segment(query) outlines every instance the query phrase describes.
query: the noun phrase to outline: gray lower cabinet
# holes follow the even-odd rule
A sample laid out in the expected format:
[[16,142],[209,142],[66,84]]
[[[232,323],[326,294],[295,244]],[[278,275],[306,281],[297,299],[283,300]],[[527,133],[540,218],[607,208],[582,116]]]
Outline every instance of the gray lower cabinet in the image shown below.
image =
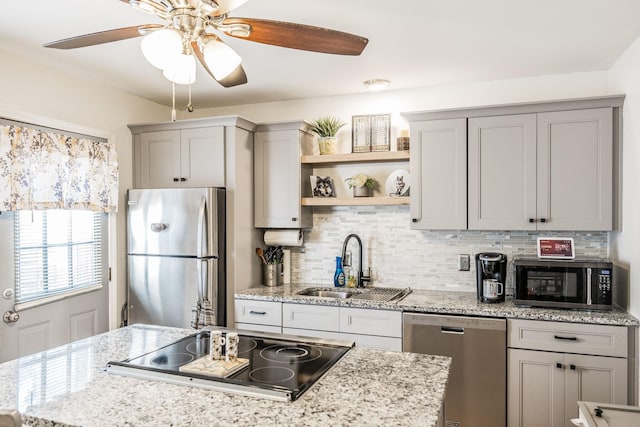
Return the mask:
[[313,217],[312,206],[301,206],[301,197],[310,195],[310,185],[308,181],[311,165],[301,165],[301,154],[312,150],[313,136],[308,130],[308,125],[304,122],[295,122],[264,124],[258,125],[254,137],[254,208],[255,228],[310,228],[313,224]]
[[470,118],[468,126],[469,184],[469,229],[482,230],[596,230],[606,231],[612,229],[613,108],[590,109],[501,116]]
[[411,144],[410,163],[411,177],[410,208],[412,229],[465,229],[467,225],[467,149],[466,118],[443,120],[419,121],[411,124]]
[[570,420],[578,417],[578,401],[591,401],[604,403],[627,404],[628,396],[628,356],[627,337],[628,331],[626,327],[536,321],[508,320],[508,404],[507,415],[509,427],[568,427],[573,425]]

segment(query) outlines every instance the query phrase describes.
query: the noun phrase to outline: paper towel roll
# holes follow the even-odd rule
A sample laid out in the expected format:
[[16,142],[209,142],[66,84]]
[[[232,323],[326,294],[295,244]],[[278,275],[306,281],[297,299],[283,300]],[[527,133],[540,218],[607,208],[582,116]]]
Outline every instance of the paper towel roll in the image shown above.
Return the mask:
[[297,247],[302,246],[303,240],[303,232],[300,230],[269,230],[264,232],[264,241],[266,245],[270,246],[274,246]]

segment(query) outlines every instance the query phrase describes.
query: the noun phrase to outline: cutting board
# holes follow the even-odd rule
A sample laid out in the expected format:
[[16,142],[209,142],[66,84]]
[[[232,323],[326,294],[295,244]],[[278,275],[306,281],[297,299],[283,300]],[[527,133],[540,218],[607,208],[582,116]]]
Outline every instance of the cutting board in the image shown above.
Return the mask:
[[217,360],[213,360],[207,355],[180,367],[179,366],[179,371],[183,372],[215,377],[227,377],[237,372],[245,367],[249,365],[249,359],[238,358],[236,361]]

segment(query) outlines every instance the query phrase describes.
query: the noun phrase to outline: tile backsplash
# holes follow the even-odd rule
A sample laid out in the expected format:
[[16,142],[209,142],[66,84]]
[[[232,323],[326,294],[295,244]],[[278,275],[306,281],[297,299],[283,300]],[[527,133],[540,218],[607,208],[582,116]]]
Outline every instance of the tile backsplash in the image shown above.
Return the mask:
[[[364,248],[363,256],[365,268],[372,266],[373,286],[394,287],[411,287],[415,289],[450,290],[475,292],[475,254],[482,252],[501,252],[508,256],[508,270],[507,287],[511,286],[513,281],[512,261],[514,256],[535,256],[537,239],[540,235],[574,237],[576,257],[589,257],[608,258],[608,232],[569,232],[473,231],[462,230],[442,231],[410,230],[409,206],[368,206],[364,207],[314,207],[314,228],[305,231],[303,252],[294,248],[291,257],[291,282],[332,286],[335,267],[335,257],[341,254],[343,242],[348,234],[355,233],[361,238]],[[469,254],[471,258],[471,271],[457,271],[457,254]],[[352,239],[348,245],[353,255],[353,263],[357,268],[357,242]]]

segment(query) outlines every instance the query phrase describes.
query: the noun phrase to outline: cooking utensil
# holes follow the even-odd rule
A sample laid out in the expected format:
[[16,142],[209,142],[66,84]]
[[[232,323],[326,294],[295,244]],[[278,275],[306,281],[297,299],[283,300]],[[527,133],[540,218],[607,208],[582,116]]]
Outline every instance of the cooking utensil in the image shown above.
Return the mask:
[[264,256],[264,253],[262,249],[262,248],[257,247],[259,248],[256,248],[256,253],[261,259],[263,263],[263,264],[267,264],[267,262]]

